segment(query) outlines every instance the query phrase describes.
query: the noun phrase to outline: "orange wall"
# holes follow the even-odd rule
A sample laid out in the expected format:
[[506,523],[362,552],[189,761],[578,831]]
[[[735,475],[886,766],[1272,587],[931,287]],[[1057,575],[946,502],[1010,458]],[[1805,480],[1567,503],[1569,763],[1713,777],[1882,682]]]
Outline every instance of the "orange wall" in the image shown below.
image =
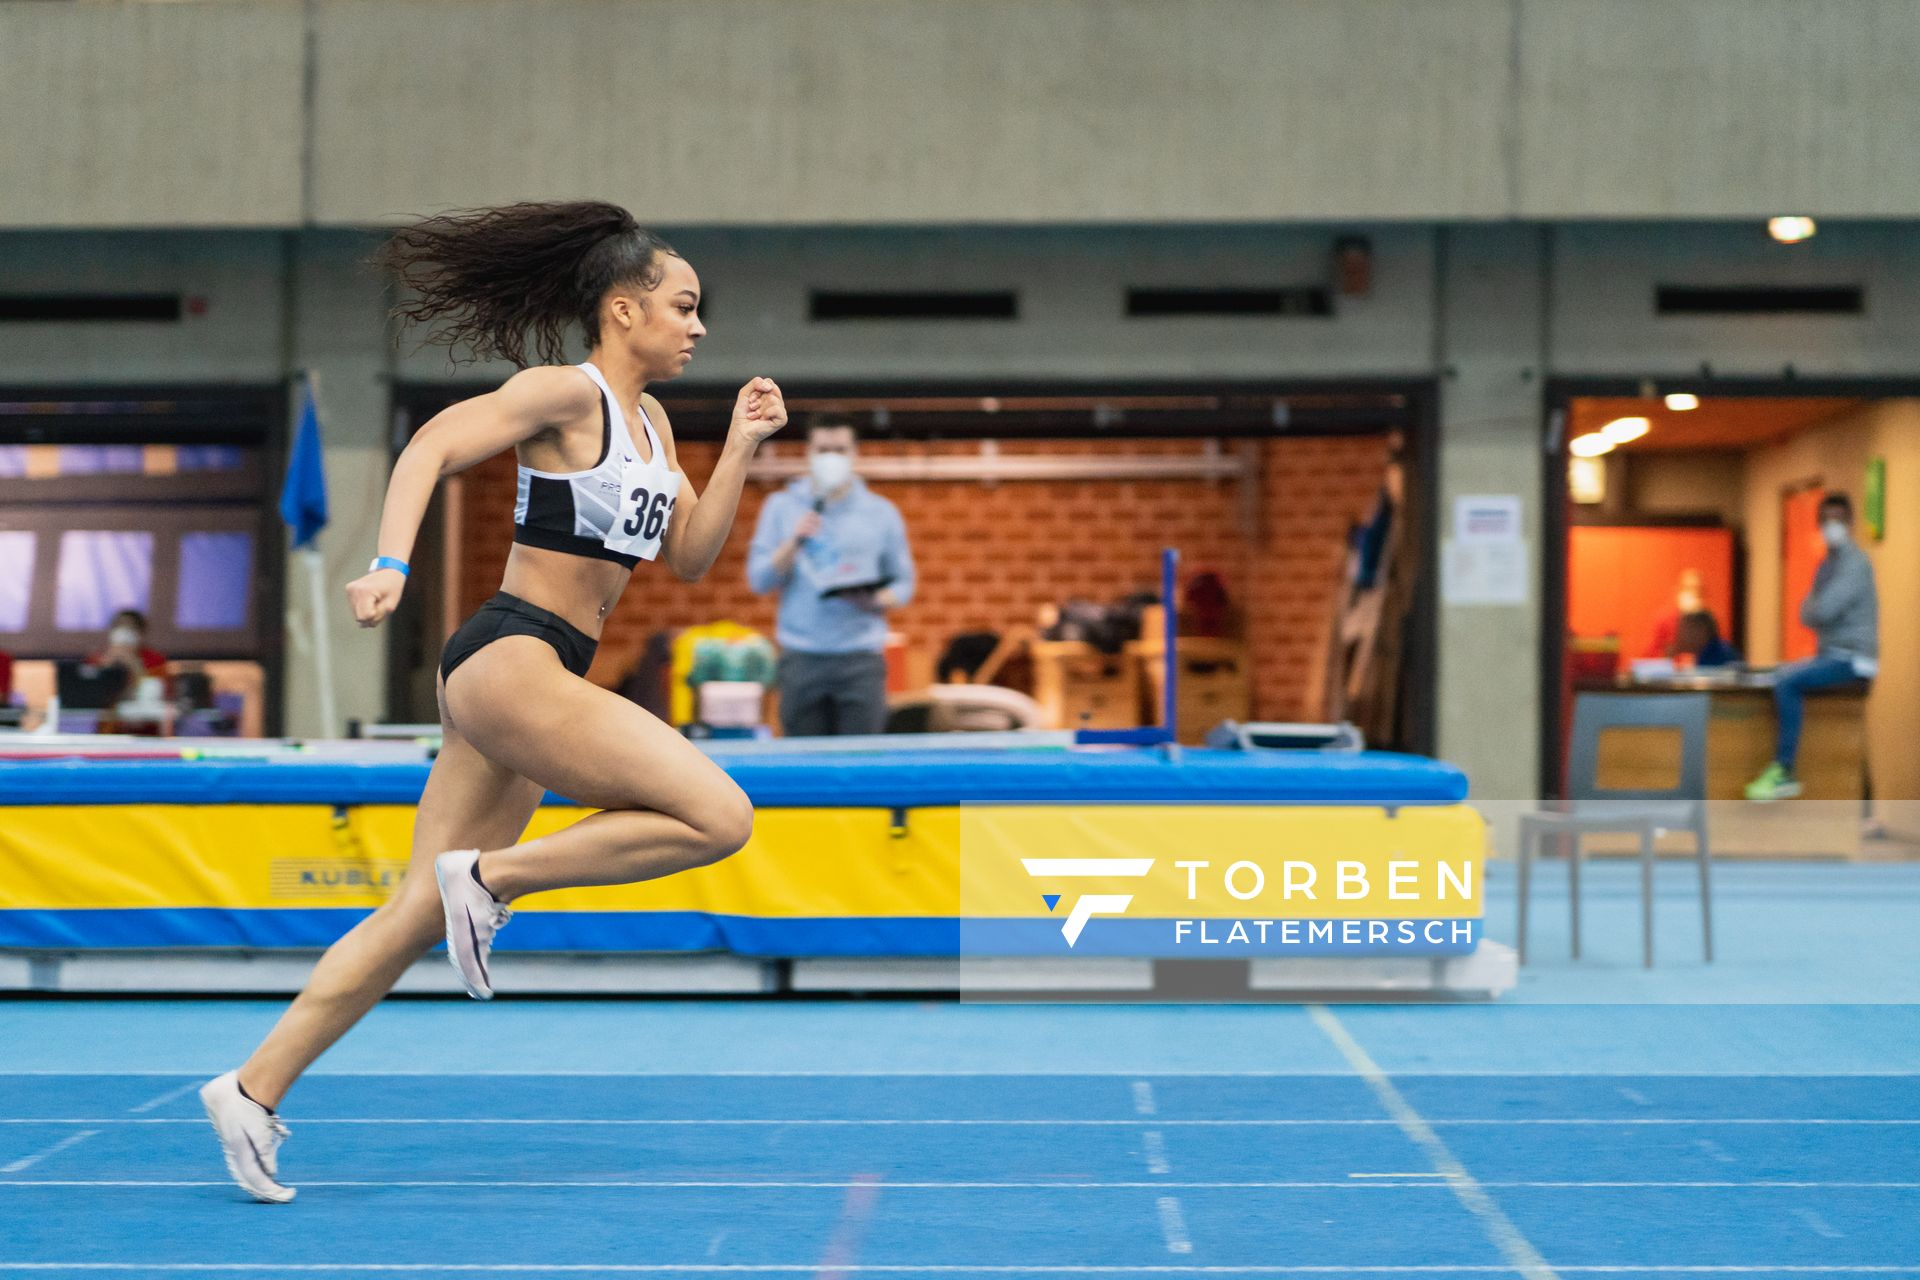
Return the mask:
[[1734,534],[1727,529],[1588,526],[1573,526],[1569,542],[1568,592],[1570,632],[1583,636],[1618,633],[1622,663],[1650,655],[1657,626],[1674,614],[1678,579],[1684,569],[1700,571],[1704,602],[1717,619],[1723,638],[1733,641],[1732,623]]
[[1824,490],[1821,486],[1809,486],[1784,494],[1781,500],[1782,521],[1780,650],[1782,661],[1790,662],[1812,657],[1817,653],[1817,636],[1799,620],[1799,607],[1810,593],[1819,565],[1827,553],[1825,542],[1818,530],[1817,517]]

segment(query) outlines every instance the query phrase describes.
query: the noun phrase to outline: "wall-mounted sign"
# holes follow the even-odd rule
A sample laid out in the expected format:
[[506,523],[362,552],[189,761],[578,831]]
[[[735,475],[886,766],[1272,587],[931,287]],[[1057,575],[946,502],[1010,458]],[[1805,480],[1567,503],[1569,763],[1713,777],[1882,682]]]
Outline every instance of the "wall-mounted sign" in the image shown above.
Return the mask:
[[1885,458],[1877,455],[1868,462],[1865,481],[1863,510],[1865,526],[1872,539],[1877,542],[1883,540],[1885,529]]
[[1521,533],[1521,496],[1511,495],[1463,495],[1455,498],[1452,536],[1443,540],[1442,600],[1449,605],[1510,605],[1528,602],[1529,560],[1527,544]]

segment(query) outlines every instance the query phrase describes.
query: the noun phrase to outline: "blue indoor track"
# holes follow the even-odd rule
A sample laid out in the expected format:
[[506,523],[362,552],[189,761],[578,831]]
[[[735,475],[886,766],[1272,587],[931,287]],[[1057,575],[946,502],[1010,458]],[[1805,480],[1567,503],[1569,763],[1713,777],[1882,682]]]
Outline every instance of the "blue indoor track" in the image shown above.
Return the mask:
[[281,1012],[278,1002],[9,1002],[0,1014],[0,1276],[1165,1276],[1920,1277],[1920,1008],[1902,1005],[1261,1007],[504,1001],[494,1005],[394,1001],[379,1008],[288,1098],[283,1173],[301,1192],[291,1206],[253,1205],[227,1182],[192,1086],[238,1060]]

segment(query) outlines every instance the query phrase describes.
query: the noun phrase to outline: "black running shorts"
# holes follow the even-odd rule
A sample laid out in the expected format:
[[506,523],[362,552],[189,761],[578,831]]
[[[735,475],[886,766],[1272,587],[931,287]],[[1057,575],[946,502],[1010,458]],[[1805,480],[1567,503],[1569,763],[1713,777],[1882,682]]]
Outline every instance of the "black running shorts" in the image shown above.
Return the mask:
[[490,599],[450,637],[443,651],[440,668],[443,680],[468,658],[488,644],[507,636],[523,635],[537,637],[552,646],[566,670],[584,678],[592,662],[598,642],[556,614],[501,591]]

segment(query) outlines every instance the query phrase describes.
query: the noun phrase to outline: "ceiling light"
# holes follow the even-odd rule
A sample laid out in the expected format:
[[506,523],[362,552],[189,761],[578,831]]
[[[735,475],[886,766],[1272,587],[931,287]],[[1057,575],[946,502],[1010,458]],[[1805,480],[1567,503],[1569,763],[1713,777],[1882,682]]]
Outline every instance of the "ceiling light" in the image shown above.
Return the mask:
[[1698,396],[1691,393],[1678,392],[1667,394],[1664,398],[1665,407],[1671,411],[1690,411],[1698,408],[1700,404]]
[[1784,244],[1796,244],[1812,238],[1817,229],[1814,219],[1806,216],[1777,216],[1769,219],[1767,226],[1769,234],[1775,241]]
[[1608,439],[1601,432],[1594,432],[1575,437],[1569,444],[1569,451],[1575,458],[1595,458],[1610,452],[1614,447],[1614,442]]
[[1650,420],[1645,417],[1621,417],[1604,425],[1599,434],[1611,445],[1621,445],[1646,435],[1650,428]]
[[1584,505],[1596,505],[1605,502],[1607,486],[1607,465],[1599,458],[1576,457],[1569,460],[1569,496],[1574,503]]

